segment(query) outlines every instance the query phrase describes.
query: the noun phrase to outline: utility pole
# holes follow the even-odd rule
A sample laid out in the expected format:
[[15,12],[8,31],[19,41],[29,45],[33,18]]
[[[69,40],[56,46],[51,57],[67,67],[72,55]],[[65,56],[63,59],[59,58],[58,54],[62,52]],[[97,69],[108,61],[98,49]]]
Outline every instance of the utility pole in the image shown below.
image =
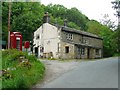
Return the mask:
[[118,8],[117,12],[118,16],[118,29],[120,29],[120,1],[118,0],[117,4],[118,2]]
[[10,24],[11,10],[11,0],[9,2],[9,6],[8,19],[8,49],[10,49],[10,27],[11,29]]

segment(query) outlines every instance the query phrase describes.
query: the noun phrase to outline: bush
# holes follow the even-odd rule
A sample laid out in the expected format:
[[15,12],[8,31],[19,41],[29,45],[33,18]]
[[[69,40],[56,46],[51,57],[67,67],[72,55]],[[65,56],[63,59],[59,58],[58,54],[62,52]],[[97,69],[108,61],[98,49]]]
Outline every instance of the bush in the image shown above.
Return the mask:
[[120,53],[115,53],[114,56],[120,56]]
[[[4,76],[2,72],[2,88],[6,89],[7,88],[29,88],[36,83],[37,83],[37,81],[41,80],[43,77],[45,69],[44,65],[39,61],[38,62],[36,57],[32,55],[28,55],[27,53],[21,51],[15,50],[4,50],[6,51],[2,51],[2,67],[3,65],[2,69],[4,72]],[[22,59],[19,57],[23,57]]]

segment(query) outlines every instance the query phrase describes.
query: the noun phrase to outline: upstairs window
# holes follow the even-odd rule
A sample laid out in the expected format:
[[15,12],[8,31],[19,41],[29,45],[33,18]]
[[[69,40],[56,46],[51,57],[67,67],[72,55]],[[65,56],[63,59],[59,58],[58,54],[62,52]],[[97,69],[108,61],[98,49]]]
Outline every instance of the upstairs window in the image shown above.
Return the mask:
[[81,43],[86,44],[87,44],[87,42],[86,37],[85,39],[82,35],[81,42]]
[[69,40],[73,40],[73,34],[69,33],[66,34],[66,39]]

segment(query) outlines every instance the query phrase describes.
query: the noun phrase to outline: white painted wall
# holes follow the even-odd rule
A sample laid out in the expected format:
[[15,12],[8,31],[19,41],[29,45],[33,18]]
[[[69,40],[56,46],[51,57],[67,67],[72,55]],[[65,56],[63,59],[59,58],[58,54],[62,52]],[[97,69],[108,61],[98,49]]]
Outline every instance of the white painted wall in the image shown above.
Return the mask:
[[[48,23],[45,23],[37,29],[34,33],[34,44],[37,44],[33,47],[38,47],[39,45],[39,50],[38,57],[40,54],[40,46],[43,46],[44,48],[44,53],[54,52],[53,53],[53,57],[55,58],[59,57],[57,56],[58,48],[58,43],[60,42],[59,35],[61,35],[57,32],[61,32],[57,29],[58,28]],[[36,41],[36,36],[38,33],[40,38],[37,40]]]
[[[40,55],[40,46],[42,45],[41,38],[42,40],[41,35],[43,33],[41,33],[43,29],[42,30],[42,26],[40,26],[34,33],[34,37],[33,42],[34,40],[33,45],[36,45],[33,47],[33,51],[35,54],[35,52],[34,48],[37,47],[38,47],[38,58]],[[39,39],[36,39],[37,35],[39,35]]]
[[44,39],[43,37],[44,43],[44,52],[48,52],[47,53],[49,52],[53,52],[53,57],[56,58],[57,58],[58,46],[59,41],[60,42],[58,31],[59,32],[57,28],[57,27],[54,26],[48,23],[44,23],[46,24],[43,24],[44,32]]

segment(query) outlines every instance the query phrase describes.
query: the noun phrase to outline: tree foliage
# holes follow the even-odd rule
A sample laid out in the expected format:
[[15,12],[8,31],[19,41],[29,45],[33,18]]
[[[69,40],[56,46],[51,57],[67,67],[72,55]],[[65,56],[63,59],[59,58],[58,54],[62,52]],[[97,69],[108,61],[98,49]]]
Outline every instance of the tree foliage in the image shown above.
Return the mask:
[[114,38],[115,39],[113,39],[116,45],[115,44],[116,48],[116,52],[119,53],[120,53],[120,0],[115,0],[111,2],[113,5],[113,9],[116,10],[116,14],[115,14],[118,18],[118,26],[116,30],[115,31],[114,36],[113,34]]
[[[42,8],[40,3],[33,2],[35,3],[27,2],[14,2],[12,3],[11,14],[11,31],[17,31],[21,32],[23,36],[23,40],[32,40],[33,36],[34,35],[32,35],[35,30],[42,24],[42,17],[44,14],[44,9]],[[8,11],[8,3],[4,2],[3,1],[2,6],[3,11],[2,14],[3,24],[2,29],[5,36],[7,32]],[[6,40],[7,40],[7,36],[6,36],[4,37],[2,38]]]
[[[93,33],[93,34],[100,35],[100,30],[102,29],[100,27],[103,26],[98,22],[94,20],[92,20],[87,22],[88,29],[87,30],[88,32]],[[98,27],[99,27],[99,28]]]
[[110,29],[115,30],[117,26],[115,25],[115,21],[112,21],[112,19],[110,19],[108,14],[104,14],[102,19],[100,21],[101,24],[105,25],[110,28]]
[[114,33],[110,28],[105,25],[103,25],[98,22],[94,20],[92,20],[88,22],[87,21],[88,29],[87,31],[91,33],[95,34],[101,37],[102,37],[103,41],[103,56],[105,57],[109,57],[113,55],[115,50],[115,47],[113,46],[115,46],[113,42],[113,33]]
[[72,21],[73,22],[81,28],[81,30],[82,30],[86,31],[87,29],[87,25],[86,24],[89,20],[87,16],[83,15],[77,8],[72,8],[67,10],[67,15],[66,13],[67,20]]
[[[81,13],[78,9],[74,7],[75,8],[68,9],[62,5],[57,4],[57,5],[50,4],[46,6],[41,4],[42,3],[34,2],[12,2],[12,6],[11,11],[12,9],[11,16],[11,31],[16,31],[21,32],[23,36],[23,40],[25,41],[26,40],[32,41],[33,39],[33,33],[38,27],[42,25],[43,21],[42,20],[45,12],[49,12],[50,18],[50,23],[56,23],[54,24],[64,25],[64,20],[68,19],[66,20],[68,21],[67,23],[68,27],[74,28],[79,30],[83,30],[97,35],[103,38],[104,56],[111,56],[115,53],[117,44],[115,43],[113,43],[113,41],[115,42],[114,36],[118,34],[117,33],[112,31],[112,30],[105,25],[103,25],[98,22],[94,20],[89,20],[88,17]],[[3,2],[2,5],[2,24],[3,40],[7,41],[7,36],[8,30],[7,32],[8,18],[8,2]]]
[[65,8],[63,5],[61,5],[57,4],[59,5],[54,4],[56,5],[49,4],[49,5],[45,7],[45,12],[47,12],[51,13],[51,14],[55,20],[51,21],[54,22],[54,23],[57,22],[61,21],[57,18],[61,18],[61,19],[63,23],[65,19],[69,20],[67,21],[71,23],[67,24],[70,26],[74,26],[71,28],[76,28],[77,30],[79,26],[79,29],[86,31],[87,29],[87,27],[86,22],[89,21],[88,17],[83,14],[76,8],[75,7],[70,9]]
[[117,10],[116,11],[116,14],[114,15],[118,15],[116,16],[120,17],[120,0],[115,0],[111,2],[113,5],[113,9]]

